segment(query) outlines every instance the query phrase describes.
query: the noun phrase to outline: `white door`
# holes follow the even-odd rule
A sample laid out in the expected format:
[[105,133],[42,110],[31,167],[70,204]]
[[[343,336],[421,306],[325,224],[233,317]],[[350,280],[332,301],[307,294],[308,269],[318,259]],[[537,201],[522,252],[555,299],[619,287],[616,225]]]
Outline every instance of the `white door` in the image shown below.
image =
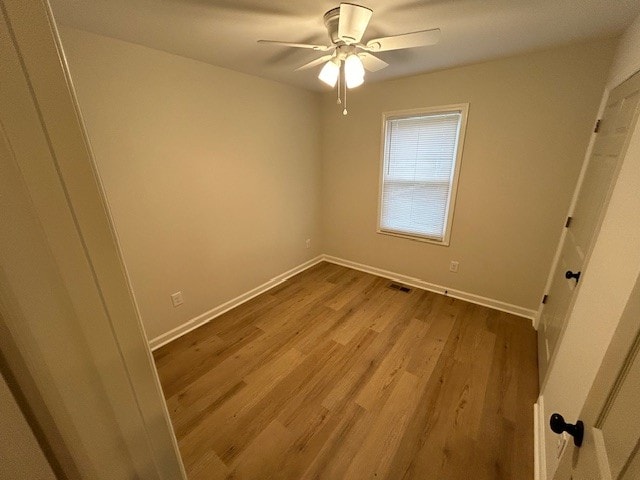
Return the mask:
[[565,325],[565,321],[579,282],[578,275],[582,275],[593,240],[600,227],[603,211],[607,203],[629,140],[629,133],[633,131],[640,109],[640,71],[616,88],[612,90],[599,125],[598,133],[584,175],[573,212],[569,221],[560,254],[543,307],[538,335],[539,371],[540,381],[542,385]]
[[640,282],[638,278],[617,330],[600,369],[580,417],[584,424],[584,438],[581,448],[570,447],[564,454],[554,480],[640,480]]

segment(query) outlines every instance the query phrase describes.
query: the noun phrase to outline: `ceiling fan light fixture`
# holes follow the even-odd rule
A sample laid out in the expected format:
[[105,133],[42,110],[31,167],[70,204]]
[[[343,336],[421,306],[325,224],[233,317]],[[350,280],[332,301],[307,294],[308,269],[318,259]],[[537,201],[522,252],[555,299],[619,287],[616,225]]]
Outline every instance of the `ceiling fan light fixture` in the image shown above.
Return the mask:
[[322,82],[328,85],[333,88],[336,85],[340,71],[339,63],[338,65],[334,59],[330,60],[324,65],[319,74],[318,77]]
[[274,40],[258,40],[258,43],[312,50],[318,52],[327,52],[323,56],[316,58],[297,68],[296,72],[322,66],[318,79],[336,90],[338,104],[344,105],[343,114],[347,115],[347,90],[355,88],[364,83],[365,71],[376,72],[389,65],[372,53],[421,47],[432,45],[438,42],[441,31],[436,28],[371,39],[367,41],[363,39],[373,14],[370,8],[352,3],[348,0],[324,13],[324,22],[330,41],[330,45],[302,43]]
[[353,89],[363,84],[364,82],[364,77],[355,77],[351,78],[347,77],[346,81],[346,85],[348,89]]
[[349,54],[345,60],[345,79],[347,87],[351,89],[359,86],[363,84],[364,80],[365,70],[361,59],[355,54]]

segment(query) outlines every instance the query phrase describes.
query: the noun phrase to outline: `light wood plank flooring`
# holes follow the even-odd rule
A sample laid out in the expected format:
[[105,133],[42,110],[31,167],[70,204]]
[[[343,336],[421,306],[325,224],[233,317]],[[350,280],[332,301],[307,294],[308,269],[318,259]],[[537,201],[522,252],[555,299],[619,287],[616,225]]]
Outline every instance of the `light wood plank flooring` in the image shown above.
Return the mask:
[[532,406],[537,396],[536,334],[529,320],[414,288],[408,293],[389,288],[389,280],[323,262],[156,351],[154,355],[189,479],[439,479],[533,479],[533,429]]

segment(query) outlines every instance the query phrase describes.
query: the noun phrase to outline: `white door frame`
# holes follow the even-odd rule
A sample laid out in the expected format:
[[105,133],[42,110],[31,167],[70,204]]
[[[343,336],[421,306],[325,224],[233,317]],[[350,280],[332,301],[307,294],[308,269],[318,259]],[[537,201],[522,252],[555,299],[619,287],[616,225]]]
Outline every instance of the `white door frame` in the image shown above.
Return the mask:
[[[23,410],[33,414],[35,422],[49,438],[40,440],[50,446],[58,465],[52,465],[63,479],[78,477],[78,472],[95,471],[91,478],[109,478],[118,471],[134,471],[146,478],[169,479],[186,479],[176,440],[122,257],[106,199],[92,155],[50,8],[45,0],[0,0],[0,26],[3,40],[0,57],[4,63],[0,75],[8,107],[0,112],[0,130],[13,155],[2,160],[16,180],[15,197],[5,196],[8,205],[21,203],[26,208],[9,210],[25,214],[26,221],[2,226],[11,232],[4,237],[12,248],[27,248],[27,232],[34,245],[40,246],[40,256],[21,255],[19,261],[5,256],[6,264],[0,264],[0,362],[13,373],[24,400]],[[43,286],[65,307],[57,319],[73,336],[74,351],[80,351],[86,361],[76,365],[84,374],[74,376],[74,363],[52,360],[66,357],[60,341],[53,347],[54,330],[50,341],[42,332],[49,315],[35,316],[32,306],[40,303],[38,281],[17,282],[16,269],[23,265],[36,270],[43,264],[56,266],[48,271],[56,282]],[[79,403],[76,398],[88,393],[98,400],[95,415],[102,419],[103,432],[95,430],[97,424],[83,425],[82,418],[91,419],[91,402]],[[111,463],[100,446],[100,439],[121,449]],[[51,445],[51,438],[60,440],[61,445]],[[79,378],[91,380],[83,383],[73,383]],[[74,411],[74,406],[82,405],[83,412]],[[113,464],[113,470],[97,467]]]

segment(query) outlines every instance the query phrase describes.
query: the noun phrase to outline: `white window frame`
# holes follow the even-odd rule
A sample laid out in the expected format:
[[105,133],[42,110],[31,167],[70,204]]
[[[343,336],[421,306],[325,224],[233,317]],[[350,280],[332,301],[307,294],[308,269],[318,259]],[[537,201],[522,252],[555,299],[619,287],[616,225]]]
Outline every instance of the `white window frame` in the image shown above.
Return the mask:
[[[377,223],[377,233],[445,246],[449,246],[455,206],[459,176],[464,144],[469,107],[469,103],[461,103],[442,106],[428,107],[413,109],[384,112],[382,116],[381,155],[379,181]],[[385,229],[381,228],[381,219],[384,183],[384,175],[386,163],[388,138],[387,121],[402,118],[407,118],[452,112],[457,112],[461,114],[455,163],[452,175],[451,186],[445,214],[446,224],[444,235],[442,240],[428,236]]]

